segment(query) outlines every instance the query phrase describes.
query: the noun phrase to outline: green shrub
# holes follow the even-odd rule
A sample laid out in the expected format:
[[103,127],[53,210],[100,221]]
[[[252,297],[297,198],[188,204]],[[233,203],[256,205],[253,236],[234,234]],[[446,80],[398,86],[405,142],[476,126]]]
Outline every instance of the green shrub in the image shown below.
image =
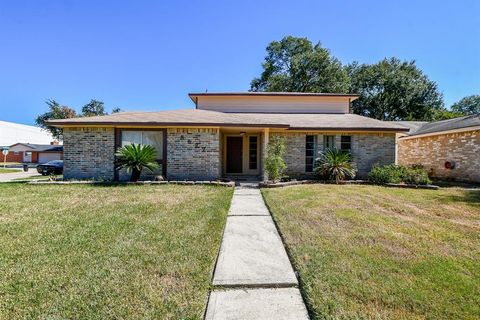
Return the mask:
[[431,181],[429,178],[426,170],[422,168],[407,168],[403,181],[404,183],[411,184],[422,185],[426,185],[431,183]]
[[155,148],[149,145],[134,144],[124,145],[116,154],[115,167],[116,170],[125,169],[131,173],[130,181],[135,182],[139,180],[141,173],[144,168],[152,172],[159,167],[158,163],[156,161],[156,152]]
[[315,162],[315,173],[320,179],[335,180],[336,183],[347,178],[355,178],[356,170],[352,163],[353,157],[349,152],[339,150],[335,148],[333,148],[325,151],[326,152],[321,153],[319,158]]
[[283,157],[286,149],[285,144],[285,139],[281,136],[272,136],[269,141],[267,148],[267,155],[265,161],[265,169],[270,180],[277,181],[283,177],[284,172],[287,167]]
[[399,166],[391,164],[393,165],[378,166],[374,166],[368,176],[369,181],[380,184],[391,183],[403,183],[410,184],[423,185],[430,184],[431,182],[425,169],[421,167],[417,166],[413,167]]

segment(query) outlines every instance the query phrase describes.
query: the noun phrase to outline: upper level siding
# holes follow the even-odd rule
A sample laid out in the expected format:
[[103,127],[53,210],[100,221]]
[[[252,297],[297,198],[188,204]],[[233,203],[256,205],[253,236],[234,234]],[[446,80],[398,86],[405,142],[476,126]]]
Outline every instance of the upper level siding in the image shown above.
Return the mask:
[[349,113],[350,97],[329,97],[307,96],[300,97],[296,96],[292,97],[284,96],[202,96],[197,98],[196,103],[198,109],[225,112],[230,112],[241,113],[241,112],[252,113],[338,113],[342,114]]

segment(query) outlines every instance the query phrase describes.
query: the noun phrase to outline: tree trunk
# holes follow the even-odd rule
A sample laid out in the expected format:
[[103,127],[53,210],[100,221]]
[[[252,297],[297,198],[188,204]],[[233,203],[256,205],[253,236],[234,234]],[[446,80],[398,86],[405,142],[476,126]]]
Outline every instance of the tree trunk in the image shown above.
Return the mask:
[[141,171],[142,170],[133,169],[132,172],[130,180],[132,182],[136,182],[140,179]]

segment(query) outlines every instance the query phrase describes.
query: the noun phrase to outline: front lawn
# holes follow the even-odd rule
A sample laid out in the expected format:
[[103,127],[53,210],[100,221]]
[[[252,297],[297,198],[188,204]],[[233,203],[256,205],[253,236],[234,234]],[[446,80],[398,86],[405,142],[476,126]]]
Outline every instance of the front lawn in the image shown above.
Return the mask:
[[0,174],[6,173],[10,173],[21,172],[21,170],[20,169],[6,168],[2,168],[4,167],[0,168]]
[[480,190],[443,189],[435,191],[429,190],[386,188],[377,186],[329,185],[304,185],[275,189],[264,189],[263,194],[285,239],[295,267],[299,272],[302,290],[314,319],[478,319],[480,315]]
[[178,319],[202,319],[211,281],[211,275],[219,248],[232,191],[228,188],[209,186],[185,186],[173,185],[147,186],[38,185],[12,184],[0,184],[0,319]]

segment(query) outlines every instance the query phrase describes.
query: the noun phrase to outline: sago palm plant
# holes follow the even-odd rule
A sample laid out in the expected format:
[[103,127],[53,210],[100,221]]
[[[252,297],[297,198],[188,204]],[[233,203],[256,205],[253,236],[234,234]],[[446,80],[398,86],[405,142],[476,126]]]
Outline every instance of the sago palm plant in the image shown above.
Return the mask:
[[133,144],[129,144],[119,149],[116,154],[115,167],[118,170],[122,169],[126,169],[131,175],[130,181],[134,182],[138,181],[141,175],[142,170],[145,168],[152,172],[159,167],[158,163],[156,161],[156,152],[155,148],[149,145]]
[[353,158],[351,153],[334,148],[328,149],[319,155],[321,156],[315,160],[315,171],[318,176],[322,178],[330,180],[334,180],[338,185],[338,182],[347,178],[351,178],[355,177],[356,169],[352,162]]

